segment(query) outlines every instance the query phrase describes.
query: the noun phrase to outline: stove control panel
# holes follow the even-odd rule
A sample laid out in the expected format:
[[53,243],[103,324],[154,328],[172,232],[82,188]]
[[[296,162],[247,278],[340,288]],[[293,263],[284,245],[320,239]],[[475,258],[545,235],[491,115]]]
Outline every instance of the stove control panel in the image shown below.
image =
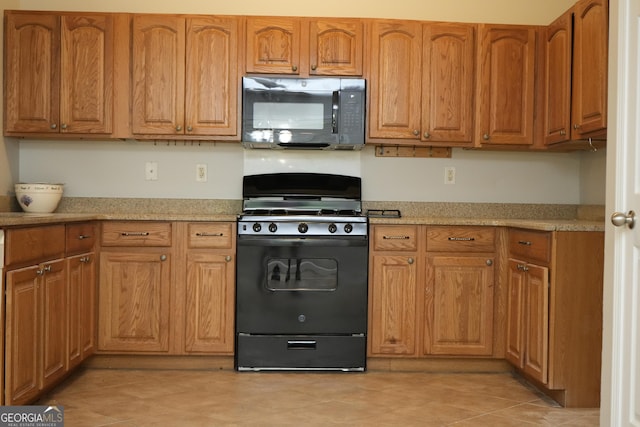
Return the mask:
[[276,236],[363,236],[368,235],[366,218],[351,218],[353,221],[345,220],[321,220],[317,218],[310,220],[299,219],[275,220],[267,218],[254,218],[249,217],[241,219],[238,223],[238,234],[243,235]]

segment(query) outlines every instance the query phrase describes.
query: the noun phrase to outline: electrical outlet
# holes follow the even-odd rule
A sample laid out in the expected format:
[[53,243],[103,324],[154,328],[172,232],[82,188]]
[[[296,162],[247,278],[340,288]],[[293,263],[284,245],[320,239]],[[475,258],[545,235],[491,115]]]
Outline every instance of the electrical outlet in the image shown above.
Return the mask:
[[151,161],[153,162],[146,162],[145,167],[145,179],[148,180],[158,180],[158,164],[159,163]]
[[199,182],[207,182],[207,164],[197,164],[196,167],[196,181]]
[[456,172],[455,167],[445,167],[444,170],[444,184],[455,184]]

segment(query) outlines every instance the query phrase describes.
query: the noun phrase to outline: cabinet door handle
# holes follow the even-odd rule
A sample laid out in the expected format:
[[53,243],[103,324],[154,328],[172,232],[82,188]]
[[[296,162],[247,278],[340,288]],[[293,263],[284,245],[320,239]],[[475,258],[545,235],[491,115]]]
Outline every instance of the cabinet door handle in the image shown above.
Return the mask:
[[526,265],[522,264],[517,264],[517,268],[518,270],[526,272],[530,270],[529,269]]
[[85,239],[91,238],[91,236],[89,235],[84,235],[80,234],[82,235],[78,235],[78,239],[80,240],[84,240]]
[[232,260],[232,256],[228,255],[225,257],[225,261],[230,262]]
[[473,237],[448,237],[448,240],[451,241],[475,241],[475,238]]
[[149,232],[122,232],[121,235],[125,237],[135,237],[148,236],[149,234]]
[[488,266],[492,266],[493,264],[493,260],[489,259],[486,260],[486,265]]
[[488,141],[490,139],[490,135],[488,133],[484,133],[486,134],[483,134],[483,140]]
[[383,238],[385,240],[406,240],[410,239],[410,236],[392,236],[384,235]]
[[164,254],[163,253],[160,257],[161,262],[162,261],[166,261],[167,260],[167,256]]
[[519,242],[518,240],[518,244],[527,246],[531,246],[533,242],[529,241],[520,240]]
[[414,259],[410,257],[411,258],[408,258],[407,262],[409,263],[407,264],[412,264],[414,263]]
[[43,268],[44,272],[51,272],[52,268],[51,265],[47,265]]
[[224,233],[213,233],[201,232],[197,232],[195,235],[198,237],[220,237],[224,236]]

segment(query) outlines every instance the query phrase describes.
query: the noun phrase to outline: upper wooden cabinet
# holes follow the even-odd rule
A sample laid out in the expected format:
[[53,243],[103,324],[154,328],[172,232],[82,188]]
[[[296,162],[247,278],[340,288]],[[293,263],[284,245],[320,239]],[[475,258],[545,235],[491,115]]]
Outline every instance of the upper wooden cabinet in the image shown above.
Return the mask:
[[407,21],[377,21],[372,23],[371,39],[369,133],[370,139],[394,139],[393,144],[463,146],[471,146],[473,131],[475,48],[475,25],[450,23],[422,23]]
[[534,141],[534,127],[536,51],[537,28],[532,26],[490,25],[481,24],[479,28],[477,88],[476,93],[476,128],[475,141],[477,146],[492,145],[532,145]]
[[211,17],[203,16],[187,18],[173,15],[137,15],[133,17],[132,32],[132,131],[136,138],[155,137],[159,135],[180,137],[191,136],[214,136],[237,140],[238,118],[238,87],[239,83],[238,68],[239,26],[238,19],[233,17]]
[[357,76],[362,75],[363,51],[363,24],[361,20],[351,19],[313,19],[278,17],[247,17],[246,72],[251,73],[264,73],[304,75],[334,75]]
[[598,136],[606,134],[607,118],[607,97],[608,37],[608,0],[581,0],[575,5],[574,24],[574,45],[572,93],[572,139],[578,139],[587,137],[591,135]]
[[113,121],[113,80],[114,16],[109,14],[61,14],[5,11],[5,30],[5,135],[36,134],[111,134]]
[[376,20],[371,22],[369,66],[369,139],[400,139],[409,140],[414,145],[420,139],[421,111],[422,53],[422,23],[412,21],[395,21]]
[[594,137],[603,137],[606,132],[607,120],[608,4],[607,0],[582,0],[546,28],[545,51],[544,121],[544,143],[548,145]]

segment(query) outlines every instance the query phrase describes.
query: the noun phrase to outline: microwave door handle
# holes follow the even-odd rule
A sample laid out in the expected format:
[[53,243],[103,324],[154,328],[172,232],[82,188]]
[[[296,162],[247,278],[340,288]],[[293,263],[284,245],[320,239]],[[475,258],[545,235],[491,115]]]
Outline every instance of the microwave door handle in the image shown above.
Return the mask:
[[333,91],[332,100],[332,133],[337,135],[338,131],[338,117],[339,107],[340,93],[339,91]]

